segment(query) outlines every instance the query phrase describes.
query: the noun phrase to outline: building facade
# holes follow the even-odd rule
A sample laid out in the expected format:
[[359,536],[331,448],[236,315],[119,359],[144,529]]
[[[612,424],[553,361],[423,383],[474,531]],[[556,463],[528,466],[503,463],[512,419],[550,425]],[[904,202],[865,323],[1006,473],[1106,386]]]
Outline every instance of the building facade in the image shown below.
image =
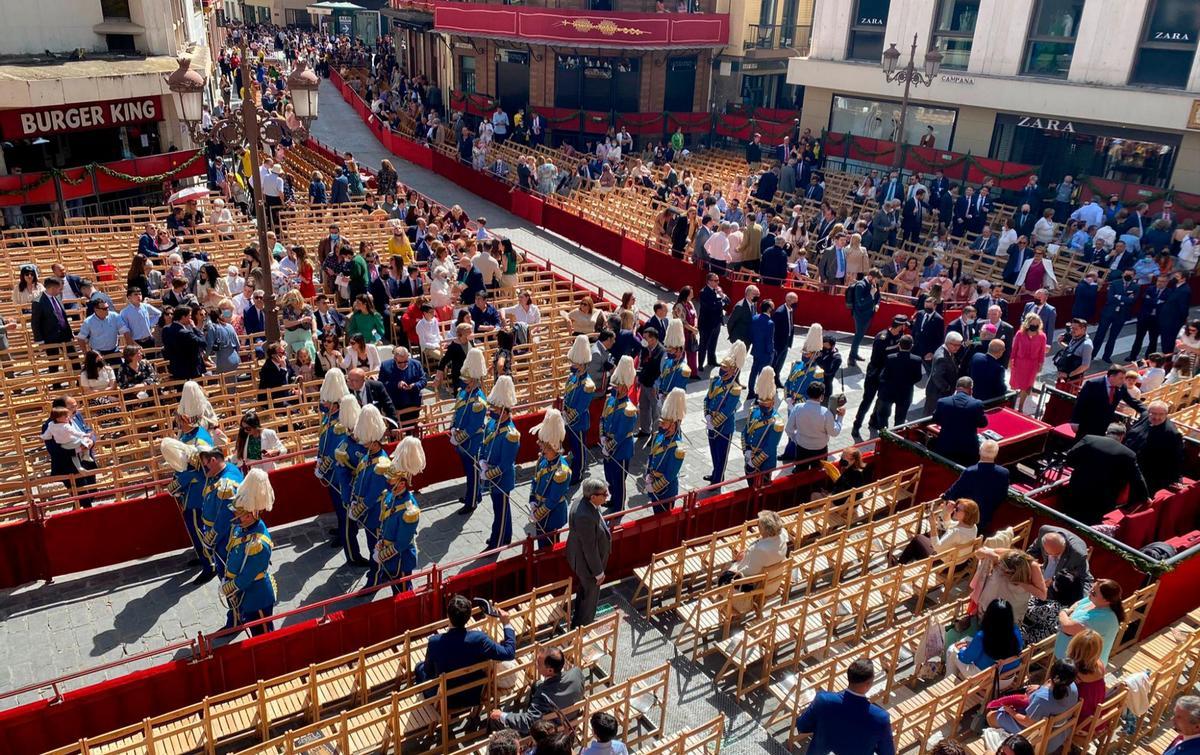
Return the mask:
[[[804,87],[803,127],[915,144],[930,134],[937,148],[1036,166],[1047,184],[1068,173],[1190,192],[1200,191],[1200,63],[1196,54],[1200,25],[1200,1],[1187,0],[816,0],[809,55],[790,60],[787,83]],[[914,86],[903,135],[897,133],[902,88],[886,82],[880,66],[881,53],[893,42],[902,51],[901,66],[907,62],[914,33],[917,38],[917,66],[930,46],[944,53],[942,69],[930,87]]]
[[747,108],[800,109],[804,89],[787,83],[788,62],[792,57],[807,55],[812,28],[814,0],[720,0],[717,7],[729,14],[730,36],[728,45],[716,56],[712,85],[714,106],[720,111],[731,105]]

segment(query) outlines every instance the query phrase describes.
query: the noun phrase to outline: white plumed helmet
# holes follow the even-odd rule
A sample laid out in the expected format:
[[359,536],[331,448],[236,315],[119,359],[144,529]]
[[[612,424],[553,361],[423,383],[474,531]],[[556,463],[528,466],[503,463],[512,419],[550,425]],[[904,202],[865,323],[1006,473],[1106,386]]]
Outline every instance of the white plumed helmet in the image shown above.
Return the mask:
[[807,354],[821,351],[823,344],[823,326],[819,323],[813,323],[810,327],[805,339],[801,352]]
[[254,513],[270,511],[273,507],[275,495],[266,472],[259,468],[253,468],[246,475],[238,490],[234,500],[234,509]]
[[568,360],[574,364],[579,365],[588,364],[591,359],[591,354],[590,341],[586,335],[581,334],[576,336],[568,354]]
[[733,346],[730,351],[723,360],[722,364],[732,366],[739,370],[743,368],[747,355],[746,344],[739,340],[734,342]]
[[663,342],[665,347],[669,349],[677,349],[685,347],[684,325],[682,320],[674,318],[669,320],[667,331]]
[[561,449],[566,433],[565,423],[559,410],[552,408],[546,410],[542,423],[532,429],[537,436],[538,440],[554,448]]
[[517,403],[516,398],[515,387],[511,377],[506,374],[498,378],[487,398],[487,403],[492,406],[496,406],[507,409],[512,409]]
[[403,439],[397,446],[392,455],[391,459],[394,476],[405,476],[410,480],[424,470],[426,466],[426,459],[420,439],[410,436]]
[[468,379],[480,380],[487,375],[487,367],[483,351],[477,347],[474,347],[468,351],[465,361],[461,370],[461,374]]
[[320,401],[324,403],[338,403],[342,398],[350,393],[344,374],[341,369],[335,367],[330,369],[326,374],[323,380],[320,391]]
[[686,392],[681,388],[674,388],[664,399],[661,415],[665,420],[677,422],[682,421],[686,412]]
[[352,433],[355,440],[364,445],[373,442],[381,442],[387,431],[387,427],[383,417],[376,406],[369,403],[359,413]]
[[176,472],[182,472],[188,469],[192,457],[197,453],[196,447],[174,438],[167,437],[160,440],[160,452],[166,464]]
[[633,385],[636,379],[636,372],[632,356],[628,355],[623,355],[619,361],[611,377],[610,382],[615,385],[628,387]]
[[339,421],[342,426],[352,431],[357,422],[361,409],[360,405],[356,397],[352,394],[347,394],[340,399],[339,404]]
[[765,401],[772,401],[776,398],[775,376],[775,372],[773,368],[769,366],[763,368],[758,376],[754,387],[755,393],[760,400]]
[[177,413],[182,416],[195,421],[205,418],[215,418],[215,413],[207,396],[199,384],[189,380],[184,384]]

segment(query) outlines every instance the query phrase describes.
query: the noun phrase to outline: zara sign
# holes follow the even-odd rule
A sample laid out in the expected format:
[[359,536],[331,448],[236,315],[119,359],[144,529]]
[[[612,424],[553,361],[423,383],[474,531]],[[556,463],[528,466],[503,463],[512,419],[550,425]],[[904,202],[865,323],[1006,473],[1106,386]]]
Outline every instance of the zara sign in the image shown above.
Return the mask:
[[1076,129],[1072,121],[1040,117],[1041,116],[1019,116],[1016,125],[1022,127],[1059,132],[1071,133],[1075,133]]

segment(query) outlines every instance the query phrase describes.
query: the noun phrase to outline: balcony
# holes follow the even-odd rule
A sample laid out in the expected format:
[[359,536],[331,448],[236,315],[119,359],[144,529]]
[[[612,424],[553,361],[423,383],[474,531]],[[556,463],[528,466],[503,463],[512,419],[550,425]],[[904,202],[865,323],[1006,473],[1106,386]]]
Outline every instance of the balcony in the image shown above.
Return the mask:
[[751,24],[748,28],[743,44],[744,50],[748,57],[754,57],[768,59],[782,56],[807,55],[811,36],[811,26],[792,26]]
[[[729,14],[688,12],[653,13],[618,10],[588,10],[598,4],[587,0],[540,0],[539,4],[529,3],[518,5],[502,3],[433,2],[434,31],[475,38],[492,38],[536,44],[623,49],[720,48],[729,41]],[[601,5],[616,8],[654,6],[653,2],[612,0]],[[695,3],[696,7],[713,6],[716,0],[705,0]],[[392,0],[402,5],[406,0]]]

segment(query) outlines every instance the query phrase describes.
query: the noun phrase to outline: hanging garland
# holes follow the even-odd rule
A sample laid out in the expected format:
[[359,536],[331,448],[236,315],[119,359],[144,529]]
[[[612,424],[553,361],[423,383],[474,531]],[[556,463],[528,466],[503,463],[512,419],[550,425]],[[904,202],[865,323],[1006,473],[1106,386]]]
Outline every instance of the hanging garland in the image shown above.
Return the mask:
[[[1171,200],[1177,206],[1189,212],[1200,212],[1200,204],[1193,204],[1183,199],[1171,189],[1155,191],[1139,196],[1139,200],[1151,204],[1163,200]],[[1081,182],[1096,194],[1106,196],[1111,193],[1107,187],[1102,187],[1096,184],[1092,177],[1083,177]]]
[[57,169],[51,169],[51,171],[44,172],[35,180],[16,189],[0,190],[0,196],[12,196],[21,195],[39,188],[52,180]]
[[72,186],[77,186],[87,181],[92,173],[99,172],[112,178],[136,185],[159,183],[180,174],[205,157],[204,152],[198,150],[193,156],[166,172],[150,176],[136,176],[118,171],[100,163],[91,163],[81,168],[85,171],[78,179],[71,179],[65,170],[53,167],[46,171],[41,172],[38,178],[15,189],[0,190],[0,196],[13,196],[22,195],[40,188],[50,181],[56,179]]
[[578,122],[581,115],[582,111],[576,111],[568,115],[556,116],[549,115],[538,112],[546,122],[551,125],[564,124],[573,121]]

